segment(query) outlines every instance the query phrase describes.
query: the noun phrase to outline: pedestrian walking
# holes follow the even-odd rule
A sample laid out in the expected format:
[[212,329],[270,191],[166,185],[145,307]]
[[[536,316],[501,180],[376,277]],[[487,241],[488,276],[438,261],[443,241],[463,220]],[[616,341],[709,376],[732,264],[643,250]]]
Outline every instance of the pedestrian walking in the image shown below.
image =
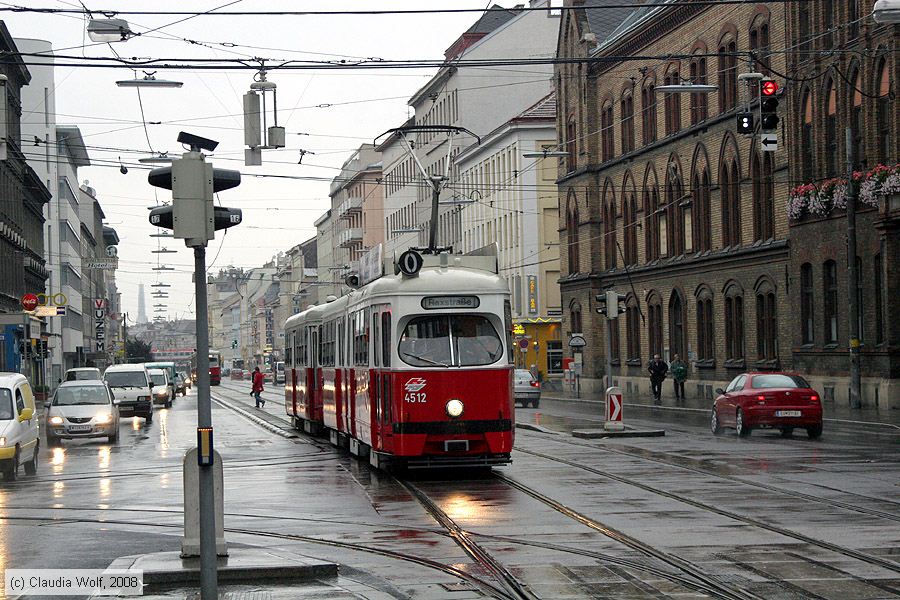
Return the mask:
[[684,401],[685,399],[684,383],[687,376],[687,366],[677,353],[671,363],[670,368],[673,378],[676,401]]
[[668,371],[668,365],[661,359],[659,354],[655,354],[648,366],[648,370],[650,374],[651,388],[655,403],[659,403],[661,400],[662,384]]
[[263,375],[260,371],[259,367],[257,366],[254,371],[252,378],[252,389],[251,394],[254,396],[256,404],[256,408],[260,408],[264,407],[265,401],[261,399],[260,395],[264,389],[263,382],[264,380]]

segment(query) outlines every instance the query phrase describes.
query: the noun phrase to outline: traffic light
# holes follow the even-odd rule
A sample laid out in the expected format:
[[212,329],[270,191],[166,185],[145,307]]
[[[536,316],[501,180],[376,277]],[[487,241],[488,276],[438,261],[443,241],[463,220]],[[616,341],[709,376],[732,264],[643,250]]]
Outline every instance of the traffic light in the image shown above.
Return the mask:
[[738,114],[737,119],[737,124],[736,128],[738,133],[743,134],[752,134],[754,131],[754,117],[752,112],[748,112]]
[[596,294],[595,298],[598,303],[598,307],[596,309],[597,314],[607,315],[607,293]]
[[231,345],[232,349],[236,349],[238,344],[237,340],[233,340]]
[[181,159],[173,161],[172,166],[152,170],[148,176],[148,182],[153,186],[172,190],[173,205],[153,208],[148,219],[152,225],[173,230],[174,237],[184,239],[187,246],[203,246],[214,237],[214,231],[240,224],[243,218],[240,209],[213,206],[213,193],[239,186],[241,179],[240,171],[216,169],[206,162],[201,150],[213,150],[217,142],[182,132],[178,135],[178,141],[189,144],[192,150],[183,154]]
[[774,79],[768,78],[763,78],[760,83],[760,123],[761,131],[765,133],[776,132],[779,121],[777,112],[779,101],[777,95],[779,89],[779,85]]

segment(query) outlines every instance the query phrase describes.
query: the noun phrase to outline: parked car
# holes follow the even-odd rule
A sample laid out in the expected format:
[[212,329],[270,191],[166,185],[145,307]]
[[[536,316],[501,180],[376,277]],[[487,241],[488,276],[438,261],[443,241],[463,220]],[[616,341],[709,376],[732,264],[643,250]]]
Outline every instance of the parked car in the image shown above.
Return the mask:
[[529,403],[535,408],[539,408],[541,393],[540,384],[529,370],[521,369],[514,370],[514,402],[517,403],[521,402],[523,407],[528,407]]
[[790,435],[794,428],[804,428],[810,438],[815,439],[821,436],[823,429],[823,413],[819,394],[799,375],[788,373],[750,373],[737,375],[725,389],[716,389],[717,397],[712,408],[710,424],[713,434],[719,434],[723,428],[734,428],[740,436],[748,436],[753,429],[777,428],[785,435]]
[[74,381],[91,380],[102,381],[102,374],[99,368],[91,367],[85,367],[83,368],[74,368],[67,370],[63,379],[65,381]]
[[244,378],[244,371],[241,369],[232,369],[231,372],[231,379],[234,380],[243,380]]
[[147,370],[153,387],[152,390],[153,402],[157,404],[161,404],[166,408],[171,408],[173,399],[174,387],[170,383],[167,370],[155,368],[151,368]]
[[45,431],[48,446],[54,446],[62,439],[107,437],[110,443],[118,441],[120,413],[118,403],[110,389],[103,381],[67,381],[58,387],[51,400],[44,405],[46,410]]
[[187,379],[187,375],[183,372],[179,372],[176,374],[175,389],[176,394],[179,393],[185,397],[187,389],[190,385]]
[[136,416],[145,417],[147,424],[152,423],[153,415],[153,406],[151,397],[152,387],[149,375],[143,364],[116,364],[107,368],[104,374],[104,381],[108,384],[114,395],[119,401],[119,408],[122,416]]
[[35,410],[34,397],[30,384],[25,376],[17,373],[0,373],[0,468],[6,481],[13,481],[17,478],[19,466],[23,466],[26,474],[33,475],[37,470],[39,446],[39,426]]

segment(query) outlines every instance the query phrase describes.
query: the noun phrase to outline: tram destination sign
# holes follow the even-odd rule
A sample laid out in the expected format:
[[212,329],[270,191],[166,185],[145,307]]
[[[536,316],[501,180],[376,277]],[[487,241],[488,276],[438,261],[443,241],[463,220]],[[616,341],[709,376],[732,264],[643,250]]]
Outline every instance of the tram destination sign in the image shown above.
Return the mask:
[[480,301],[477,296],[431,296],[423,298],[421,302],[422,308],[427,310],[444,309],[471,309],[478,308]]

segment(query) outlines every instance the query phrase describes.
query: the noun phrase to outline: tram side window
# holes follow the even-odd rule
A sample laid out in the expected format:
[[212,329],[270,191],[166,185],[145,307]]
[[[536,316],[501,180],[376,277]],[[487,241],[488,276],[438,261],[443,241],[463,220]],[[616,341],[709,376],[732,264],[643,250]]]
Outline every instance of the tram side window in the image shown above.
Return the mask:
[[373,353],[373,365],[377,367],[381,367],[381,343],[380,320],[380,314],[376,312],[372,315]]
[[384,312],[381,314],[382,328],[382,351],[384,367],[391,368],[391,353],[392,349],[391,342],[391,312]]
[[504,303],[504,319],[505,337],[507,345],[508,363],[513,364],[514,362],[514,351],[512,335],[513,328],[511,308],[511,304],[509,300],[505,300]]
[[286,369],[293,366],[292,359],[292,349],[291,334],[287,333],[286,332],[285,337],[284,360]]

